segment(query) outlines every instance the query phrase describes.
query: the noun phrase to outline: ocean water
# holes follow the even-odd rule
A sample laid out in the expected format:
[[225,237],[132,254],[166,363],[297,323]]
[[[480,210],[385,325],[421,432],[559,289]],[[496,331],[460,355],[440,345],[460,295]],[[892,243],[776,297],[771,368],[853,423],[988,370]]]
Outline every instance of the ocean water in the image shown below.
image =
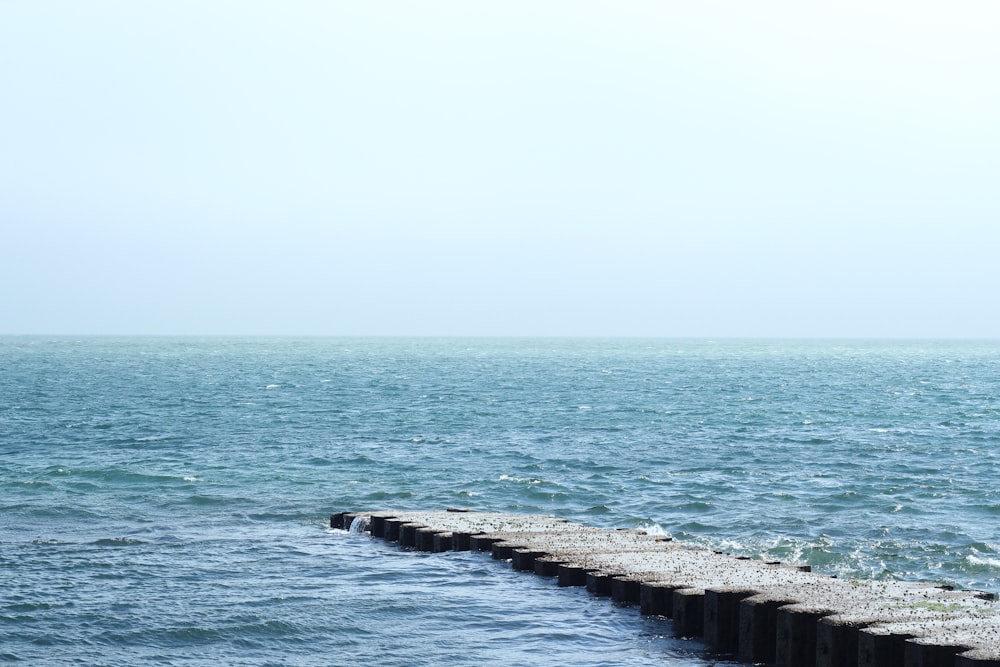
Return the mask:
[[998,592],[1000,583],[1000,342],[468,339],[68,338],[0,337],[0,662],[64,665],[428,665],[451,664],[718,665],[697,642],[674,638],[670,623],[509,568],[476,553],[425,554],[327,528],[329,513],[346,510],[466,508],[552,514],[602,527],[641,527],[731,552],[813,565],[814,570],[844,576],[934,581]]

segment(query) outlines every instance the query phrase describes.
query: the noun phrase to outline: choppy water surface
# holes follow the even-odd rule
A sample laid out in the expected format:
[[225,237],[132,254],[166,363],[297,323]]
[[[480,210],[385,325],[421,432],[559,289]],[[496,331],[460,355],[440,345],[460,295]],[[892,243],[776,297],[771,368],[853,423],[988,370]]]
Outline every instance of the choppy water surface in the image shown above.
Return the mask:
[[346,665],[477,664],[708,664],[698,645],[672,638],[669,625],[470,554],[423,555],[326,528],[328,513],[346,509],[428,509],[449,506],[553,514],[605,527],[645,526],[729,551],[801,562],[837,575],[930,580],[1000,591],[1000,342],[853,342],[345,339],[114,339],[0,338],[0,660],[58,664],[247,664]]

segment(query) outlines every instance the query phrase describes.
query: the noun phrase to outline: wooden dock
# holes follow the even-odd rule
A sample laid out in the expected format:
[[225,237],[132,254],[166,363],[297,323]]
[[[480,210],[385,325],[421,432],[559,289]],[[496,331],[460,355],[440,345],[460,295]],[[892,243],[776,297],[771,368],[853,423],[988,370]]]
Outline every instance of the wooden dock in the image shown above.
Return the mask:
[[463,550],[490,552],[494,558],[512,561],[512,568],[554,578],[559,586],[583,586],[596,595],[639,606],[641,613],[669,617],[678,636],[700,637],[712,652],[734,656],[742,662],[790,667],[1000,667],[1000,609],[992,594],[975,591],[957,591],[931,584],[841,579],[814,573],[805,568],[729,555],[694,547],[640,531],[598,529],[548,516],[446,510],[342,512],[331,516],[330,527],[362,531],[402,546],[432,552]]

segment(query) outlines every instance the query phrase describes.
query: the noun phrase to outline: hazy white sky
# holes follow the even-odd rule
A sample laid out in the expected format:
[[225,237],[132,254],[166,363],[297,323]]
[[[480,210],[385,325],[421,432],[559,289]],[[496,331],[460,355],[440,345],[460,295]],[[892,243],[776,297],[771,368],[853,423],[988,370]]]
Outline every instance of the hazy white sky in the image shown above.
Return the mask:
[[993,0],[800,2],[688,1],[264,1],[0,0],[0,333],[1000,337],[1000,5]]

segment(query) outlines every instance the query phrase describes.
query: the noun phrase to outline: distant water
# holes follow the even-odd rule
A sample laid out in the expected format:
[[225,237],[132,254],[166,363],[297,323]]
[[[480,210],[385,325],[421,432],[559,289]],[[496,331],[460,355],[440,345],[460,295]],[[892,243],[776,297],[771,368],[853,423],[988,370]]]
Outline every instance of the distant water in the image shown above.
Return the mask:
[[727,551],[809,564],[816,570],[846,576],[927,580],[1000,591],[1000,342],[789,342],[783,341],[110,338],[0,338],[0,660],[29,664],[316,665],[562,664],[701,665],[713,663],[697,643],[673,639],[668,624],[471,554],[422,554],[326,528],[329,513],[348,509],[462,507],[552,514],[603,527],[644,527]]

